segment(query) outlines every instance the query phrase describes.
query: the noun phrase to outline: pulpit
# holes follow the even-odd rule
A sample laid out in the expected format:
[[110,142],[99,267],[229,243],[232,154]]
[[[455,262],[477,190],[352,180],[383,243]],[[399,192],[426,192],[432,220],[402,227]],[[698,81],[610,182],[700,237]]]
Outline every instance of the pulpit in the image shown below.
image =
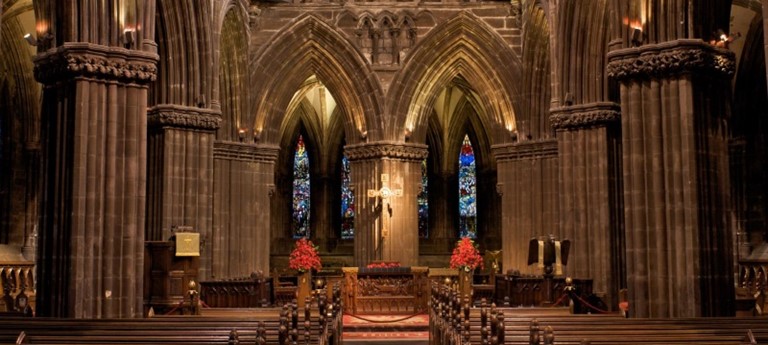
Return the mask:
[[184,306],[184,302],[188,297],[190,282],[196,282],[199,265],[199,245],[194,244],[196,236],[181,235],[177,234],[168,241],[145,241],[144,276],[144,296],[145,314],[152,308],[156,314],[163,314],[173,311],[177,311],[181,313],[191,312],[191,306]]

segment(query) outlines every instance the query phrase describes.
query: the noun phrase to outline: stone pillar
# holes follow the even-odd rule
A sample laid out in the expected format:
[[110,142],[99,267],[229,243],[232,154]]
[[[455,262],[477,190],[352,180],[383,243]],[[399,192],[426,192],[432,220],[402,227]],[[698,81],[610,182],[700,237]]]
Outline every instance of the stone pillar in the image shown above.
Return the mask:
[[270,223],[270,208],[275,189],[274,180],[275,162],[278,156],[279,147],[263,144],[240,143],[221,141],[214,144],[215,171],[214,175],[214,216],[211,247],[213,265],[211,277],[217,278],[244,277],[257,270],[269,273],[270,265]]
[[205,279],[209,276],[211,268],[211,252],[208,243],[212,240],[213,190],[214,165],[213,160],[213,144],[215,133],[221,121],[220,112],[208,109],[167,104],[153,106],[149,112],[148,119],[149,132],[148,143],[147,231],[146,240],[159,241],[168,240],[172,235],[171,230],[173,226],[191,226],[193,230],[200,233],[202,243],[199,274],[198,279]]
[[559,213],[558,192],[558,158],[557,154],[558,144],[556,140],[545,140],[541,141],[526,141],[512,144],[494,145],[491,150],[496,158],[498,175],[497,192],[501,197],[501,215],[502,267],[506,270],[517,270],[523,273],[540,274],[535,265],[527,266],[528,244],[530,239],[541,234],[549,234],[557,231]]
[[94,317],[140,317],[142,313],[143,269],[146,182],[147,84],[155,79],[157,55],[151,52],[80,42],[68,42],[37,55],[35,76],[44,85],[42,118],[44,160],[43,177],[43,196],[38,257],[38,316],[89,318]]
[[619,104],[602,102],[551,109],[550,123],[557,130],[559,171],[559,238],[570,239],[572,243],[569,259],[565,274],[577,278],[592,278],[595,293],[602,296],[610,309],[616,310],[618,301],[618,291],[623,285],[624,258],[620,174],[620,165]]
[[[421,162],[427,155],[427,145],[385,142],[350,145],[344,147],[350,163],[351,178],[353,182],[356,203],[354,261],[356,265],[365,265],[375,260],[396,261],[406,266],[416,266],[418,262],[418,210],[417,197],[421,184]],[[383,185],[394,191],[400,190],[403,195],[386,198],[376,197],[368,197],[368,190],[381,191]],[[388,175],[388,181],[382,183],[382,175]]]
[[620,82],[624,204],[626,229],[627,286],[632,317],[688,317],[732,315],[734,294],[732,241],[727,218],[729,185],[726,131],[725,121],[730,111],[730,79],[736,66],[733,53],[715,48],[698,39],[681,39],[662,43],[618,50],[609,53],[608,75]]

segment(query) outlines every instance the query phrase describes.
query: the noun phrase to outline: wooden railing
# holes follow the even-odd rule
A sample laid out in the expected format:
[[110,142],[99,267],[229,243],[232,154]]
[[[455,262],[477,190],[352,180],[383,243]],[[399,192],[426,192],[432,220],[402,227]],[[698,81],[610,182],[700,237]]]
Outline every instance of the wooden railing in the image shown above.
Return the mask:
[[30,316],[33,314],[35,299],[35,267],[33,262],[18,261],[16,262],[0,262],[0,286],[2,289],[2,296],[0,299],[0,312],[11,314],[20,314]]
[[201,290],[201,300],[208,306],[216,308],[244,308],[265,307],[272,306],[274,302],[272,278],[268,277],[250,277],[246,278],[200,282]]
[[768,313],[768,298],[765,296],[768,291],[768,260],[739,260],[739,286],[745,290],[750,298],[754,298],[755,302],[755,311],[760,314]]

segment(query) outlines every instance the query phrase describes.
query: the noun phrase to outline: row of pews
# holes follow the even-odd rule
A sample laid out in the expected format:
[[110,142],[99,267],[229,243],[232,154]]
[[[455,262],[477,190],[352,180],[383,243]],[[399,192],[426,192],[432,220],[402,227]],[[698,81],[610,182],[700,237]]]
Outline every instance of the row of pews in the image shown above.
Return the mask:
[[159,316],[143,319],[65,319],[43,318],[7,318],[0,321],[0,344],[45,344],[52,345],[75,344],[100,344],[107,345],[130,344],[164,345],[187,344],[257,344],[261,345],[272,344],[284,345],[297,344],[341,345],[342,324],[341,293],[340,287],[335,287],[331,299],[322,294],[315,303],[307,303],[308,308],[298,308],[296,301],[279,308],[261,308],[248,310],[239,314],[221,309],[204,312],[202,316],[188,315]]
[[480,308],[471,308],[468,298],[460,299],[456,291],[444,286],[433,285],[430,307],[430,345],[457,345],[476,344],[481,345],[600,344],[638,344],[649,345],[672,344],[736,344],[740,345],[768,343],[768,318],[755,317],[741,318],[695,318],[673,319],[626,319],[615,314],[605,315],[582,315],[528,314],[534,309],[488,306],[483,303]]

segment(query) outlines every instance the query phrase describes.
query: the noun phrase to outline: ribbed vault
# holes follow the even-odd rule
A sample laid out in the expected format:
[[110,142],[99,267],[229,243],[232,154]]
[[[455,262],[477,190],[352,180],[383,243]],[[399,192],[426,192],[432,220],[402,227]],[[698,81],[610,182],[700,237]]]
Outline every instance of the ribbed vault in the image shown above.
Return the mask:
[[502,142],[510,137],[509,132],[516,130],[515,111],[519,93],[517,84],[521,78],[521,64],[516,55],[506,43],[490,28],[481,20],[472,14],[463,12],[434,29],[418,44],[407,59],[403,68],[396,77],[389,98],[392,123],[386,125],[387,131],[386,138],[390,140],[400,140],[405,130],[412,132],[411,141],[424,143],[427,132],[427,118],[440,91],[458,76],[462,76],[478,95],[478,113],[489,132],[492,144]]
[[295,92],[306,79],[315,74],[335,97],[344,117],[345,133],[355,133],[355,135],[347,135],[348,144],[358,142],[364,138],[375,140],[380,136],[381,88],[363,57],[358,50],[335,30],[313,15],[308,14],[302,16],[292,25],[284,29],[265,45],[266,50],[258,53],[259,58],[251,63],[253,73],[251,79],[256,86],[252,91],[255,117],[254,128],[264,142],[270,143],[279,141],[280,135],[279,130],[286,110]]

